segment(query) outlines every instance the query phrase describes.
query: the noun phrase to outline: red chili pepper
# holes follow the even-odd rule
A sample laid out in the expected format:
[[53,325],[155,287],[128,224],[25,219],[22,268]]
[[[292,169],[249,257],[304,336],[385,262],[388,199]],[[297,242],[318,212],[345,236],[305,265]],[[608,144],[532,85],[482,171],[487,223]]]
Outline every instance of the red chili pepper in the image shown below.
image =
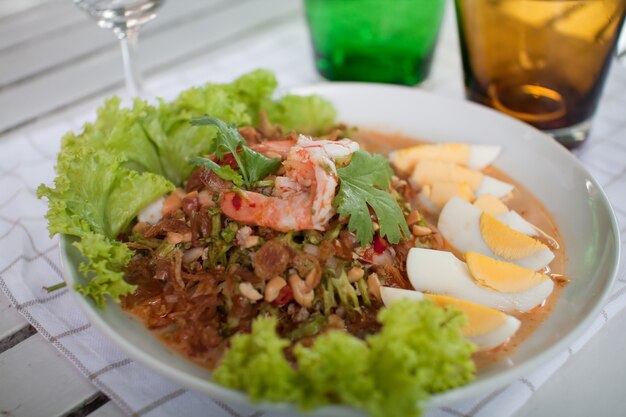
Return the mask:
[[373,246],[376,253],[381,254],[388,248],[389,244],[387,241],[378,234],[376,234],[373,241]]
[[242,200],[239,194],[235,194],[232,199],[232,203],[234,208],[237,210],[238,210],[241,208],[242,204]]
[[277,297],[272,303],[275,306],[281,306],[286,304],[292,300],[293,298],[293,292],[290,286],[291,285],[284,285],[286,286],[282,287]]
[[224,166],[228,165],[234,170],[238,169],[238,165],[237,162],[232,153],[226,153],[220,161],[216,161],[219,165]]

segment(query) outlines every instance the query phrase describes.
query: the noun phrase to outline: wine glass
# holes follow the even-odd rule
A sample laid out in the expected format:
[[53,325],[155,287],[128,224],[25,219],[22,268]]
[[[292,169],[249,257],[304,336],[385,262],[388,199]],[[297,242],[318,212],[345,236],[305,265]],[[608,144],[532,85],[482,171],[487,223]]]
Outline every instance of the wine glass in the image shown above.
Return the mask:
[[76,5],[94,19],[100,27],[111,29],[120,41],[122,53],[126,86],[131,97],[140,96],[142,88],[140,75],[136,64],[137,54],[138,33],[141,26],[155,17],[157,9],[163,4],[165,0],[73,0]]

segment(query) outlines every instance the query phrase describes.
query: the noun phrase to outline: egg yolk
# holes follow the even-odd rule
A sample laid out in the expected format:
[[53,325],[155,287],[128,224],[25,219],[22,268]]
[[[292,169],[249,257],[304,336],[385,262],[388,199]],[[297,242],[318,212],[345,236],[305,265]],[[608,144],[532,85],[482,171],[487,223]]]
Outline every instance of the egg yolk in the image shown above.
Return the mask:
[[473,337],[483,335],[492,332],[505,324],[506,320],[506,314],[494,309],[467,301],[447,296],[430,294],[425,294],[425,297],[432,301],[437,306],[445,308],[451,306],[455,307],[463,311],[466,315],[468,319],[467,323],[462,329],[462,334],[466,337]]
[[548,249],[546,245],[508,226],[491,215],[483,212],[480,217],[479,224],[482,237],[488,247],[497,255],[505,259],[514,260],[525,258],[543,249]]
[[439,182],[466,183],[474,190],[478,189],[483,180],[483,175],[481,172],[464,167],[453,163],[428,160],[422,160],[417,163],[413,172],[411,178],[417,185],[432,184]]
[[546,275],[511,263],[504,262],[473,252],[469,252],[465,254],[466,263],[469,270],[470,274],[477,284],[503,293],[514,293],[524,291],[534,287],[550,277]]
[[471,202],[474,198],[474,193],[470,185],[465,182],[460,183],[452,182],[436,182],[431,185],[425,185],[422,190],[425,196],[429,198],[433,203],[440,207],[444,206],[450,198],[457,196],[467,201]]
[[414,146],[396,151],[394,154],[392,162],[397,169],[408,173],[413,170],[417,162],[421,160],[433,160],[460,164],[465,165],[469,159],[470,151],[469,145],[465,144],[438,144],[436,145],[428,144]]
[[481,208],[485,212],[493,216],[497,216],[501,214],[507,213],[509,210],[507,206],[498,198],[491,194],[483,194],[472,203],[477,207]]

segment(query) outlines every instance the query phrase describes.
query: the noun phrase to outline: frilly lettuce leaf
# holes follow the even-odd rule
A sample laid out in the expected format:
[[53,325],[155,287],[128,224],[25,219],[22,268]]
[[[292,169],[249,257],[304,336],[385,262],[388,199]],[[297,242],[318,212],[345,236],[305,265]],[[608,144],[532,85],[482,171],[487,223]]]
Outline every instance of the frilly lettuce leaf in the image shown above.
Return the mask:
[[182,117],[178,114],[172,114],[169,106],[163,103],[157,108],[152,107],[149,112],[143,120],[143,127],[157,148],[162,162],[164,176],[176,184],[180,184],[190,175],[194,168],[187,162],[190,158],[210,152],[216,135],[215,129],[211,127],[199,126],[194,126],[190,124],[191,117]]
[[101,234],[112,239],[122,232],[141,209],[160,196],[174,189],[174,185],[159,175],[147,172],[139,173],[126,167],[124,157],[101,150],[95,150],[85,145],[64,149],[59,157],[56,169],[58,175],[55,181],[55,189],[42,185],[38,189],[38,197],[47,197],[49,201],[49,210],[46,216],[49,222],[49,229],[52,235],[60,233],[81,237],[90,232]]
[[254,400],[283,401],[295,401],[303,410],[334,403],[347,404],[364,409],[373,417],[397,416],[416,417],[421,415],[423,404],[431,394],[465,384],[474,377],[475,367],[471,357],[475,347],[461,335],[461,328],[466,322],[465,314],[455,309],[442,309],[427,301],[400,300],[379,312],[378,319],[382,324],[382,330],[363,341],[349,334],[334,330],[317,337],[311,347],[297,346],[294,350],[296,364],[291,369],[281,350],[289,344],[276,334],[276,319],[259,317],[254,321],[252,334],[240,334],[233,337],[231,346],[213,375],[214,382],[247,392]]
[[462,385],[472,380],[475,372],[475,365],[470,356],[476,348],[461,335],[461,327],[466,324],[466,317],[459,309],[443,309],[426,300],[420,302],[401,300],[380,311],[378,318],[383,325],[381,331],[367,338],[367,342],[370,347],[369,374],[376,382],[376,392],[380,394],[378,400],[367,404],[368,411],[374,416],[419,416],[419,403],[428,399],[429,395]]
[[294,352],[297,359],[299,374],[298,378],[303,394],[300,401],[300,408],[307,410],[334,402],[359,407],[365,407],[365,399],[374,396],[370,399],[373,403],[378,395],[375,391],[375,384],[373,379],[367,375],[370,355],[369,348],[365,342],[347,333],[340,331],[330,331],[317,337],[312,347],[306,348],[301,345],[296,346]]
[[133,108],[121,108],[119,98],[114,97],[105,101],[102,107],[97,110],[98,117],[94,123],[86,123],[81,134],[77,135],[72,132],[65,135],[62,145],[62,151],[58,158],[62,158],[66,154],[72,154],[71,148],[84,147],[95,150],[105,150],[124,159],[127,167],[141,172],[146,171],[162,175],[162,167],[157,150],[144,130],[143,121],[150,109],[144,101],[138,99],[134,101]]
[[328,130],[335,124],[337,115],[336,111],[332,105],[325,99],[319,96],[309,96],[287,95],[276,102],[268,103],[265,109],[268,118],[272,123],[280,125],[286,132],[294,130],[300,133],[311,135],[317,135]]
[[294,387],[296,373],[284,357],[283,349],[289,345],[288,341],[279,338],[276,333],[277,319],[272,317],[260,317],[254,321],[251,334],[239,335],[231,339],[231,346],[227,354],[223,359],[220,366],[213,374],[213,379],[220,384],[237,389],[244,389],[254,400],[283,401],[294,401],[298,399],[293,395],[301,395]]
[[47,215],[51,235],[60,233],[77,237],[81,239],[74,244],[86,259],[79,267],[84,276],[91,280],[85,285],[76,287],[81,292],[90,296],[102,307],[106,295],[117,301],[120,295],[133,291],[134,287],[123,280],[122,268],[129,262],[132,252],[122,243],[113,239],[123,231],[140,210],[155,199],[174,188],[173,184],[159,175],[146,172],[139,173],[126,167],[124,157],[85,146],[75,144],[64,149],[58,160],[54,189],[41,184],[38,190],[38,197],[47,197],[49,201],[49,209]]
[[98,306],[103,307],[107,296],[118,303],[119,297],[133,291],[136,286],[126,283],[122,269],[130,260],[133,252],[123,243],[106,238],[104,235],[95,233],[85,233],[80,240],[73,244],[85,257],[88,261],[80,264],[79,270],[88,281],[85,285],[80,285],[75,288],[84,295],[92,298]]
[[268,103],[277,85],[276,77],[268,70],[257,70],[241,76],[229,84],[217,84],[209,83],[201,87],[195,87],[182,92],[174,102],[170,105],[172,113],[189,118],[197,116],[208,115],[220,119],[225,122],[240,125],[257,125],[259,112]]

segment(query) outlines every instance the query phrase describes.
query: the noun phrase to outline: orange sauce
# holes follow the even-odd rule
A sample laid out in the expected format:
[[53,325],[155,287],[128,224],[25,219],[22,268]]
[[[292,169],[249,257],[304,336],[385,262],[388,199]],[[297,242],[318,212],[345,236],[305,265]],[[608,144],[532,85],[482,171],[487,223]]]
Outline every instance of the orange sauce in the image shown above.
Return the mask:
[[[530,222],[554,238],[559,244],[559,248],[554,250],[555,258],[549,266],[551,274],[564,274],[565,258],[565,250],[562,239],[555,222],[541,202],[526,188],[497,168],[489,166],[483,172],[498,179],[512,184],[516,187],[512,194],[505,202],[509,208],[516,211]],[[520,343],[534,332],[551,313],[559,297],[567,283],[566,280],[557,279],[552,293],[544,304],[527,313],[518,313],[512,314],[521,321],[520,329],[507,343],[493,350],[475,354],[474,359],[479,369],[507,357]],[[355,133],[352,138],[357,141],[368,151],[386,155],[392,151],[428,141],[414,139],[397,133],[384,133],[363,130]]]

